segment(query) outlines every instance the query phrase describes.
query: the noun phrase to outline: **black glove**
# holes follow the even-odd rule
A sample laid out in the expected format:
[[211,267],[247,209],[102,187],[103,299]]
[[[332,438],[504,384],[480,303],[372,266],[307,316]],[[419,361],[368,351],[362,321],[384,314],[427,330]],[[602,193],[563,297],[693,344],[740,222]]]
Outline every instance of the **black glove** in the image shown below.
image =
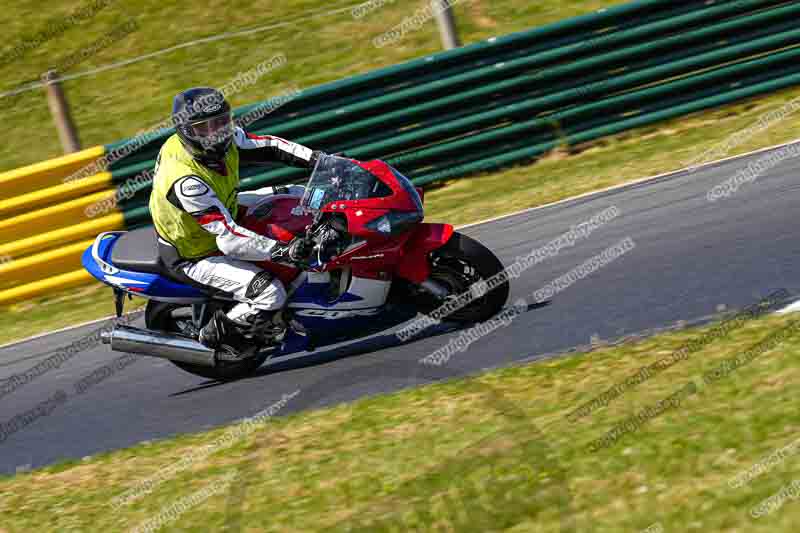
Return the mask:
[[285,245],[281,245],[275,249],[271,255],[273,260],[278,259],[287,259],[294,263],[301,263],[306,261],[312,250],[312,247],[308,241],[302,237],[295,237],[291,242]]
[[304,237],[295,237],[289,244],[288,256],[291,261],[298,262],[306,260],[312,251],[312,246]]
[[328,155],[324,152],[319,150],[315,150],[317,151],[312,151],[312,154],[308,164],[309,169],[314,169],[320,157]]

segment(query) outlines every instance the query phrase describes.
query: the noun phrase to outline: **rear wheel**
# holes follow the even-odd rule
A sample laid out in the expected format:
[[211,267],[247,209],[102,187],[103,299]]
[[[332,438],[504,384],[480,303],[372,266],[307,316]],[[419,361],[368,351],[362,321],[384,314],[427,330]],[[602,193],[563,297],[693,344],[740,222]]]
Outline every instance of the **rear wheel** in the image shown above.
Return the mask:
[[[428,314],[446,303],[447,299],[454,299],[464,293],[475,289],[475,284],[489,279],[502,271],[504,267],[494,253],[479,242],[465,235],[456,232],[444,246],[431,253],[431,270],[430,279],[446,289],[450,295],[445,301],[429,295],[422,299],[422,312]],[[463,323],[479,322],[487,320],[499,312],[507,301],[510,288],[507,280],[491,290],[475,293],[468,304],[442,318]]]
[[[150,300],[147,305],[145,316],[147,328],[161,331],[196,337],[198,332],[192,320],[192,310],[190,306],[160,302]],[[175,361],[171,362],[183,370],[205,378],[221,381],[231,381],[246,377],[254,373],[267,358],[269,354],[261,354],[239,361],[217,361],[215,368]]]

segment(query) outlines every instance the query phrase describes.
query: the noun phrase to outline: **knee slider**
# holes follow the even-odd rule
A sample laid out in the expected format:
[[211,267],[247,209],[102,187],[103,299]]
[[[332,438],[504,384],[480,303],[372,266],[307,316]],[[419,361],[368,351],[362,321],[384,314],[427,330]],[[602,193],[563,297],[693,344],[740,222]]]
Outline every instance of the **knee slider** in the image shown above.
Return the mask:
[[273,274],[267,271],[261,271],[253,277],[248,286],[245,293],[245,297],[250,300],[254,300],[264,292],[271,284],[274,278]]

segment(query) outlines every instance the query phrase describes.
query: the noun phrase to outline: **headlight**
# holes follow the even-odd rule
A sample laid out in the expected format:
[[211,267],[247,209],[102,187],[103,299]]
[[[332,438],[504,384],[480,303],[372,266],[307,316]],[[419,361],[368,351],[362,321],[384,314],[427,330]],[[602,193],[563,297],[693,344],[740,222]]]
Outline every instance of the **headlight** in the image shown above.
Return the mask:
[[389,235],[396,235],[402,233],[414,225],[422,221],[423,217],[421,213],[417,212],[392,212],[375,219],[367,223],[366,227],[378,232]]

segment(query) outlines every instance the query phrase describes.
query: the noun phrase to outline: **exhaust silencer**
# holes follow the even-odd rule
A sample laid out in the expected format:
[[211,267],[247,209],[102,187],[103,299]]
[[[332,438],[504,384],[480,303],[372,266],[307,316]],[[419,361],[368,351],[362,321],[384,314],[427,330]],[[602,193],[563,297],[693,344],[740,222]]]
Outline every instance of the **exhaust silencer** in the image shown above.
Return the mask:
[[126,326],[117,326],[109,333],[105,332],[101,333],[101,339],[104,344],[109,344],[114,351],[132,353],[209,367],[215,367],[215,351],[190,338]]

